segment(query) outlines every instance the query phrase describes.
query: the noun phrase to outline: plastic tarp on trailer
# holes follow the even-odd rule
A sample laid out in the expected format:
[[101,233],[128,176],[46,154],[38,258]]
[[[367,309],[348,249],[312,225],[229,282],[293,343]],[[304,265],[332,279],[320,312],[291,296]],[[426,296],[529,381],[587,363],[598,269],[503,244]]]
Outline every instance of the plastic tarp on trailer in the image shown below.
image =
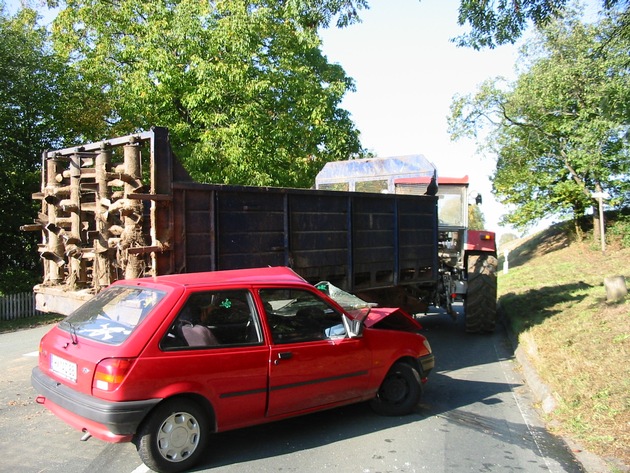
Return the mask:
[[316,177],[316,189],[328,190],[389,193],[395,193],[395,181],[400,178],[437,177],[436,167],[426,158],[422,155],[401,156],[380,158],[373,158],[331,162],[327,163]]

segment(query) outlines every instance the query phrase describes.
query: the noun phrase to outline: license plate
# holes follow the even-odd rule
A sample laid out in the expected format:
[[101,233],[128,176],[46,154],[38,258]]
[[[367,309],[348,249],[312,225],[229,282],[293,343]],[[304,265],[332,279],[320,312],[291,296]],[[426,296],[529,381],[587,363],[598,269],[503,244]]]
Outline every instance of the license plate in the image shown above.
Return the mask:
[[51,353],[51,371],[60,376],[64,378],[73,382],[77,382],[77,365],[74,363],[57,356]]

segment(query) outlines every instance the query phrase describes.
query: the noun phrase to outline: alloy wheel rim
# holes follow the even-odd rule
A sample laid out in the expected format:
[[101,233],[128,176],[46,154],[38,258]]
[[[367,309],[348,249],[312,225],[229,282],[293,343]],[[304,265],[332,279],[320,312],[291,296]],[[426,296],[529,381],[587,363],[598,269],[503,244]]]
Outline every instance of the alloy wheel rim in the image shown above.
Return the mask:
[[200,437],[200,427],[197,419],[188,413],[184,412],[178,412],[172,414],[164,420],[158,432],[157,439],[157,445],[160,455],[167,460],[171,462],[180,462],[185,460],[190,457],[199,445]]

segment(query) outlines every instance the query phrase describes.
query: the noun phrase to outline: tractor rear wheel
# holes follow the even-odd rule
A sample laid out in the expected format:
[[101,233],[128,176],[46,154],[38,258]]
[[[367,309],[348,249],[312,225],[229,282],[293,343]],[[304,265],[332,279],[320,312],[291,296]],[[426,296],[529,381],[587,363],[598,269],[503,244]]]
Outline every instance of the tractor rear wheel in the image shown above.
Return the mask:
[[498,261],[496,257],[490,254],[474,254],[468,256],[467,262],[468,274],[468,283],[464,306],[465,313],[466,331],[471,333],[488,332],[494,331],[497,317],[497,271]]

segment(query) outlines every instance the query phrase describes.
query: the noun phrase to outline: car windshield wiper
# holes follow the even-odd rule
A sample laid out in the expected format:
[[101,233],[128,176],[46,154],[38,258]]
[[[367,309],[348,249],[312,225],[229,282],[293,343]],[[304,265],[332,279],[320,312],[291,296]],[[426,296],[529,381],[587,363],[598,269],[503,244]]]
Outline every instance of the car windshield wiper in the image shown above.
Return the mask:
[[60,323],[67,325],[70,329],[70,335],[71,341],[73,345],[77,345],[78,343],[78,338],[76,328],[70,321],[66,320],[65,320]]

